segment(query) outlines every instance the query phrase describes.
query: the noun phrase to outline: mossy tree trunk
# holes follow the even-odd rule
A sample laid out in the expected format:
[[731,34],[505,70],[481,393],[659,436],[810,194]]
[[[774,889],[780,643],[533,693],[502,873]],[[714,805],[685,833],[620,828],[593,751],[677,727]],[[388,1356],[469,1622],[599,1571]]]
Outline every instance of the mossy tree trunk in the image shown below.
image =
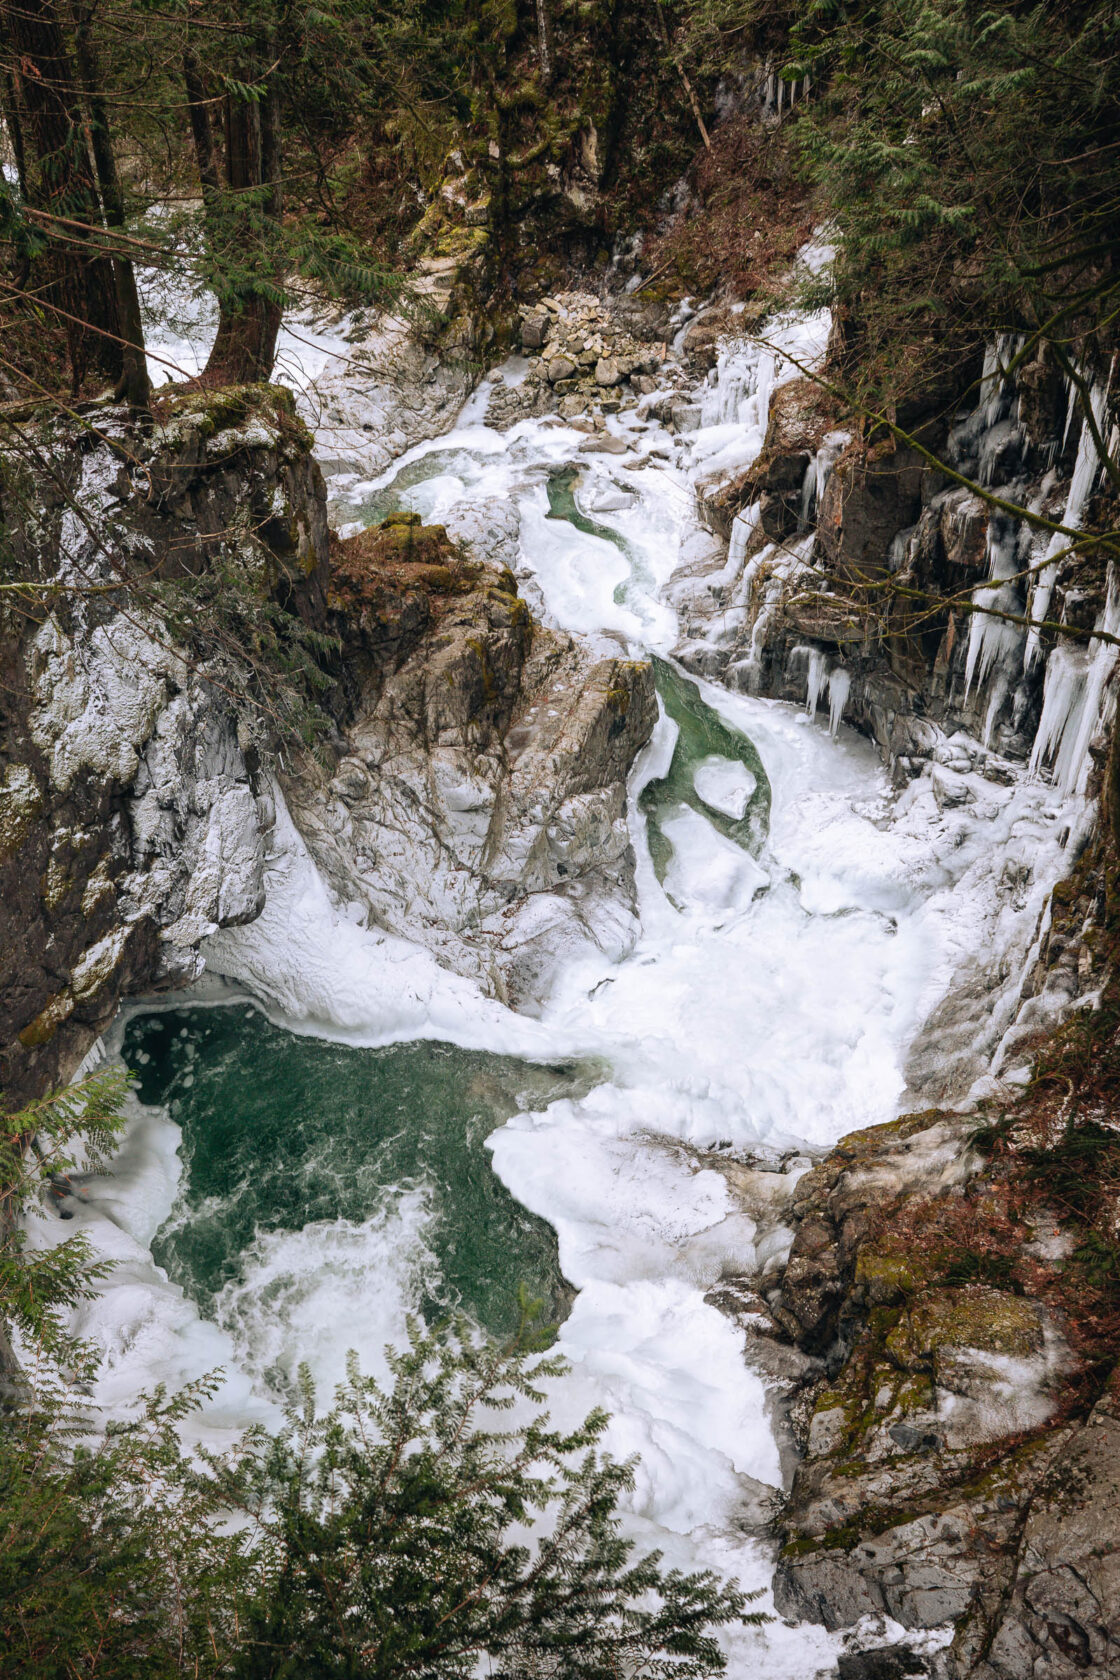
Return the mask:
[[232,90],[226,95],[224,112],[226,177],[223,189],[219,184],[212,135],[207,148],[205,109],[193,95],[189,96],[200,178],[210,197],[207,221],[219,303],[219,327],[203,377],[209,385],[269,380],[272,372],[283,309],[280,292],[283,276],[278,252],[282,206],[279,104],[276,77],[266,67],[276,56],[264,46],[242,70],[244,93]]
[[[90,136],[106,224],[111,231],[125,228],[124,198],[116,164],[96,47],[92,32],[93,0],[73,0],[77,60],[90,117]],[[112,260],[121,335],[122,374],[117,393],[126,398],[134,412],[147,412],[150,402],[150,384],[148,376],[140,302],[132,262],[123,250],[113,253]]]
[[46,300],[62,319],[67,335],[72,381],[75,391],[91,369],[119,381],[123,366],[117,286],[111,259],[96,235],[102,227],[102,207],[86,140],[74,76],[60,21],[52,0],[18,0],[4,9],[4,21],[18,71],[19,101],[33,158],[26,169],[29,204],[54,219],[45,225],[50,242]]

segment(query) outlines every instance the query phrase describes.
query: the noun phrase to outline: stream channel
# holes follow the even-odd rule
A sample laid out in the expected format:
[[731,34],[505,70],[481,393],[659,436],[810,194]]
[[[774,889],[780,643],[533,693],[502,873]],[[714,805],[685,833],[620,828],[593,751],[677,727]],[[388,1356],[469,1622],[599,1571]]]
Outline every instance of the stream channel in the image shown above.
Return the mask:
[[[586,435],[549,419],[489,431],[473,397],[454,432],[414,448],[378,480],[333,480],[334,521],[371,522],[398,506],[453,525],[464,507],[516,506],[521,538],[511,562],[538,617],[656,659],[662,718],[632,777],[631,816],[642,932],[622,961],[592,952],[560,972],[538,1020],[515,1017],[426,959],[420,984],[391,944],[344,920],[308,872],[269,897],[292,908],[216,937],[220,970],[251,977],[224,1008],[210,994],[127,1010],[108,1045],[138,1076],[133,1122],[111,1176],[91,1183],[80,1218],[117,1269],[78,1327],[103,1346],[102,1399],[122,1409],[159,1380],[174,1385],[221,1366],[226,1380],[196,1427],[217,1443],[255,1417],[274,1422],[303,1359],[327,1398],[351,1347],[373,1371],[411,1311],[434,1317],[459,1308],[497,1334],[509,1328],[519,1282],[549,1302],[571,1372],[553,1386],[553,1416],[573,1420],[598,1403],[611,1412],[610,1450],[642,1457],[625,1522],[642,1545],[660,1545],[671,1565],[720,1568],[765,1595],[773,1566],[764,1508],[785,1470],[771,1380],[752,1364],[747,1334],[704,1298],[720,1279],[777,1266],[790,1238],[764,1200],[747,1207],[733,1190],[735,1164],[759,1155],[785,1183],[842,1132],[892,1117],[902,1093],[905,1052],[955,965],[969,908],[947,909],[947,877],[922,826],[895,823],[885,775],[869,744],[792,708],[691,681],[669,659],[678,629],[665,589],[696,515],[688,452],[653,422],[611,421],[627,452],[594,452]],[[727,1635],[732,1679],[802,1680],[833,1673],[837,1643],[820,1628],[776,1622]],[[376,999],[404,997],[388,1020]],[[283,1000],[302,986],[300,1019]]]

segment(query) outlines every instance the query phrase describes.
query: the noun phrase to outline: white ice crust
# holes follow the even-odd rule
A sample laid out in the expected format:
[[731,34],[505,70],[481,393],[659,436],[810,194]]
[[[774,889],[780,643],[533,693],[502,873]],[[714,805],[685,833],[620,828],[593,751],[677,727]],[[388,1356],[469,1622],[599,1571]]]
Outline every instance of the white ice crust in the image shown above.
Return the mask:
[[[764,1381],[744,1360],[745,1335],[703,1298],[723,1274],[774,1263],[785,1239],[737,1210],[724,1179],[687,1146],[818,1147],[897,1112],[908,1046],[960,966],[982,950],[1024,954],[1039,918],[1043,886],[1010,897],[999,885],[1028,851],[1036,884],[1059,873],[1069,826],[1052,791],[1026,782],[951,801],[924,777],[896,800],[869,744],[789,707],[701,685],[707,703],[754,741],[773,787],[770,835],[757,861],[685,807],[665,825],[675,856],[663,887],[653,872],[636,795],[669,761],[674,730],[664,720],[634,771],[630,818],[638,865],[642,936],[625,960],[584,957],[559,975],[541,1021],[515,1016],[405,942],[359,926],[331,899],[281,801],[262,917],[209,940],[208,967],[247,988],[294,1030],[371,1045],[423,1036],[529,1057],[602,1056],[611,1073],[585,1097],[516,1116],[490,1139],[495,1169],[517,1198],[556,1227],[563,1270],[579,1291],[559,1339],[572,1373],[555,1387],[555,1412],[571,1418],[597,1403],[612,1412],[611,1449],[642,1456],[628,1522],[674,1564],[729,1570],[752,1589],[769,1586],[770,1552],[741,1531],[743,1499],[780,1476]],[[376,1367],[381,1343],[398,1336],[429,1264],[423,1195],[404,1199],[390,1229],[381,1217],[259,1237],[208,1323],[154,1265],[147,1246],[174,1199],[177,1129],[156,1111],[139,1111],[112,1178],[94,1186],[80,1218],[118,1269],[78,1326],[106,1348],[102,1396],[116,1407],[159,1379],[174,1383],[221,1364],[227,1379],[201,1426],[215,1438],[252,1417],[273,1415],[263,1373],[307,1356],[324,1386],[338,1378],[349,1345]],[[587,453],[586,436],[552,420],[524,421],[502,436],[481,426],[475,403],[459,429],[408,451],[452,450],[452,464],[407,494],[425,516],[455,524],[496,499],[516,509],[521,583],[539,613],[568,628],[668,654],[678,631],[664,592],[684,546],[698,539],[694,477],[750,459],[761,445],[770,387],[799,370],[778,347],[728,349],[698,431],[676,442],[651,423],[612,421],[627,454]],[[729,1636],[732,1680],[800,1680],[832,1671],[836,1642],[819,1629],[777,1623]],[[547,472],[576,464],[579,502],[624,539],[626,551],[548,515]],[[742,767],[713,756],[702,765],[697,790],[714,811],[739,817],[752,790]],[[820,353],[826,321],[789,328],[786,349],[800,360]]]

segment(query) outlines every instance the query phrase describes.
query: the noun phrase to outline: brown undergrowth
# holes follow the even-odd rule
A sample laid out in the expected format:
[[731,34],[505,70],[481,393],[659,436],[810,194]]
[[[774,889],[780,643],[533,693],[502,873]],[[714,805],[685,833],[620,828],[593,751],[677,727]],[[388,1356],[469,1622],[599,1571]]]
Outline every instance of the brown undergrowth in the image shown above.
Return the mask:
[[1062,1417],[1085,1415],[1120,1360],[1120,891],[1115,842],[1107,829],[1084,854],[1076,871],[1055,893],[1051,942],[1058,945],[1074,935],[1081,941],[1087,992],[1098,979],[1097,1005],[1077,1011],[1037,1046],[1031,1080],[1017,1099],[982,1111],[969,1143],[982,1163],[963,1189],[938,1196],[914,1197],[880,1210],[869,1240],[878,1255],[905,1257],[919,1287],[982,1283],[1044,1303],[1061,1325],[1076,1359],[1059,1402]]
[[794,256],[813,230],[808,192],[795,176],[789,127],[765,127],[755,114],[742,114],[718,126],[711,135],[711,150],[701,150],[688,173],[689,202],[645,248],[644,259],[653,273],[671,274],[686,290],[703,296],[720,286],[739,298],[774,295]]

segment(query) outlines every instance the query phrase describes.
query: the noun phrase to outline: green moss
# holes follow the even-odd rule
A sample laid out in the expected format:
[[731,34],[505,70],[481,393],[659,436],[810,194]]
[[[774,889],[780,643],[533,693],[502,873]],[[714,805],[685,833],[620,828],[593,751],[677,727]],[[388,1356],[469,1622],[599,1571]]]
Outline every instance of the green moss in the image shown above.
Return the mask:
[[19,1033],[20,1044],[27,1050],[38,1048],[50,1041],[61,1024],[67,1019],[74,1009],[74,1000],[68,987],[50,997],[40,1014]]
[[489,704],[496,696],[497,688],[487,646],[481,639],[474,637],[467,637],[466,643],[478,660],[482,680],[484,699]]
[[810,1556],[816,1552],[842,1550],[850,1550],[860,1542],[886,1532],[913,1519],[916,1513],[904,1505],[890,1507],[868,1506],[856,1516],[818,1536],[796,1534],[782,1547],[781,1556],[788,1559]]
[[887,1305],[905,1300],[929,1280],[928,1268],[914,1255],[906,1255],[867,1245],[860,1250],[855,1267],[855,1282],[865,1288],[869,1301],[874,1305]]
[[1042,1330],[1036,1310],[1021,1297],[984,1286],[932,1289],[917,1298],[886,1340],[887,1352],[906,1369],[932,1364],[942,1350],[968,1348],[1013,1357],[1027,1357],[1041,1350]]
[[43,793],[29,767],[23,764],[14,763],[9,765],[0,784],[0,863],[14,855],[23,845],[43,809]]
[[279,385],[257,383],[209,389],[174,389],[166,394],[159,393],[156,408],[160,429],[168,442],[194,434],[207,441],[227,432],[235,434],[254,420],[275,433],[275,443],[288,455],[312,454],[313,440],[309,430],[298,414],[292,393]]
[[833,1152],[841,1157],[856,1155],[860,1156],[879,1152],[885,1142],[896,1140],[902,1141],[943,1121],[946,1117],[943,1111],[935,1109],[905,1114],[892,1121],[861,1129],[846,1135],[840,1139]]

